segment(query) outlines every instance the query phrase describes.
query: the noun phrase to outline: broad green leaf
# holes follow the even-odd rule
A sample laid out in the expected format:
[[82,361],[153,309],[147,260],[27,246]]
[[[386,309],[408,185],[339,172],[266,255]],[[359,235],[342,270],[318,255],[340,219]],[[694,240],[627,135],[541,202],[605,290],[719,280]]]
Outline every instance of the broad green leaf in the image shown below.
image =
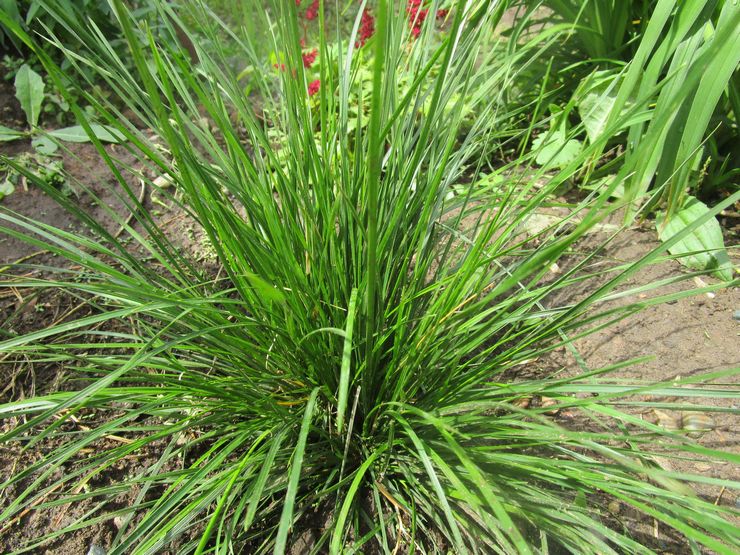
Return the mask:
[[270,284],[260,277],[255,274],[247,274],[246,277],[254,289],[262,296],[266,299],[272,302],[285,302],[285,296],[282,291]]
[[536,235],[541,233],[548,229],[558,225],[562,221],[562,217],[553,215],[537,213],[532,213],[529,217],[522,221],[519,228],[524,230],[528,235]]
[[548,166],[554,168],[563,168],[578,158],[582,150],[582,142],[576,139],[568,139],[568,115],[570,108],[563,108],[557,105],[551,104],[548,108],[553,115],[550,121],[550,130],[534,139],[532,143],[532,151],[536,153],[536,163],[542,166]]
[[27,119],[29,126],[34,127],[37,125],[41,107],[44,96],[44,83],[42,78],[25,63],[17,73],[15,80],[16,97],[19,101]]
[[[677,256],[684,255],[678,261],[691,268],[713,270],[715,275],[719,278],[728,281],[732,279],[732,264],[725,249],[720,226],[716,218],[712,218],[667,250],[672,254]],[[691,223],[709,211],[707,206],[695,198],[689,196],[681,209],[672,217],[666,221],[665,214],[661,213],[658,218],[658,234],[661,241],[666,241],[678,233]]]
[[5,179],[4,181],[0,182],[0,200],[14,192],[15,188],[13,184],[9,179]]
[[40,136],[33,139],[32,144],[33,148],[39,153],[45,155],[50,155],[55,153],[59,148],[57,144],[46,136]]
[[582,145],[581,141],[574,139],[567,140],[565,132],[558,130],[549,135],[545,134],[539,136],[532,142],[532,149],[537,152],[536,163],[543,166],[547,165],[552,167],[561,168],[566,166],[577,158],[582,150]]
[[255,72],[255,67],[252,65],[248,65],[237,75],[236,79],[240,81],[246,77],[253,75]]
[[605,130],[608,117],[615,103],[618,89],[615,85],[618,76],[609,71],[600,71],[589,75],[582,81],[579,88],[582,92],[577,102],[578,111],[585,128],[590,143],[594,143]]
[[0,125],[0,142],[12,141],[22,137],[25,133]]
[[[47,132],[49,135],[61,140],[68,142],[73,142],[77,143],[88,142],[91,140],[84,128],[80,125],[76,125]],[[90,127],[96,138],[103,142],[116,143],[122,142],[124,138],[118,131],[111,127],[91,123]]]

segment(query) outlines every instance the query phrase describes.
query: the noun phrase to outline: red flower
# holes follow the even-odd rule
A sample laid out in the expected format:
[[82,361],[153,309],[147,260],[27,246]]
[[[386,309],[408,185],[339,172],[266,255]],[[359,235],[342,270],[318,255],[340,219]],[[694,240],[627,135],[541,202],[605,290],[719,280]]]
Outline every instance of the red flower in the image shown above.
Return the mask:
[[284,63],[279,63],[281,64],[276,63],[272,65],[277,69],[281,71],[285,71],[286,68]]
[[319,79],[317,79],[308,84],[308,92],[309,96],[313,96],[314,95],[318,92],[320,88],[320,84],[321,84]]
[[314,49],[310,52],[302,54],[302,58],[304,67],[308,69],[312,66],[316,58],[318,53],[318,49]]
[[438,19],[442,19],[446,18],[449,12],[449,10],[445,9],[438,9],[436,13],[436,18]]
[[369,38],[374,34],[375,30],[374,23],[375,25],[375,18],[371,15],[367,9],[362,13],[361,24],[359,31],[359,37],[355,45],[358,48],[364,45]]
[[406,10],[410,20],[414,20],[416,17],[419,10],[421,6],[421,0],[408,0]]
[[421,5],[421,0],[408,0],[406,9],[410,16],[413,10],[414,15],[418,9]]
[[300,6],[301,0],[296,0],[296,6]]
[[418,37],[421,32],[421,28],[428,14],[429,9],[420,9],[423,0],[408,0],[406,10],[409,17],[409,26],[413,37]]
[[320,0],[314,0],[310,6],[307,9],[305,13],[305,19],[310,21],[315,19],[318,15]]

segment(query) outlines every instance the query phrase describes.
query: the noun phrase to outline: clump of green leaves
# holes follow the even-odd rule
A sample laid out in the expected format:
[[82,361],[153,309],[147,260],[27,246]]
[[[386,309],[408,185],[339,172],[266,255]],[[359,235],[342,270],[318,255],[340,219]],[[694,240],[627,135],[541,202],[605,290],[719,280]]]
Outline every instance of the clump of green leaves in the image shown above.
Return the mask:
[[24,173],[33,172],[47,185],[58,188],[62,188],[66,191],[72,191],[68,188],[64,188],[67,183],[62,161],[32,150],[13,157],[12,163],[0,163],[0,199],[12,193],[20,186],[24,186],[27,182]]
[[[597,0],[585,3],[568,0],[549,0],[542,3],[527,3],[534,9],[543,3],[552,10],[545,20],[561,25],[560,32],[573,37],[578,48],[570,50],[559,45],[557,54],[561,68],[553,71],[569,77],[560,82],[560,96],[566,116],[575,102],[590,142],[609,125],[621,120],[624,124],[619,134],[608,131],[614,138],[610,144],[625,153],[595,172],[601,177],[618,172],[625,185],[622,195],[629,204],[626,217],[629,222],[640,213],[660,211],[673,229],[685,219],[685,208],[702,204],[696,195],[706,200],[738,191],[733,181],[739,155],[731,145],[738,140],[738,65],[740,61],[740,14],[734,2],[702,0],[679,2],[673,0],[616,2]],[[690,241],[695,245],[702,244],[713,253],[700,257],[686,257],[681,260],[696,269],[699,259],[709,261],[701,267],[715,270],[718,277],[729,281],[732,273],[720,234],[706,232],[707,227],[698,230]],[[560,126],[549,144],[561,161],[574,151],[576,137],[566,137]],[[543,42],[556,26],[541,32]],[[584,172],[586,185],[594,173]],[[660,227],[660,237],[670,236]],[[580,79],[578,69],[588,71]],[[702,79],[709,72],[713,79]],[[671,249],[677,255],[682,249]]]
[[[94,313],[0,342],[3,352],[62,364],[80,377],[79,388],[0,406],[8,425],[2,441],[25,448],[53,438],[58,444],[0,485],[18,492],[0,511],[0,526],[10,526],[28,511],[45,511],[64,503],[85,503],[89,510],[66,527],[23,542],[28,551],[79,527],[118,517],[110,554],[158,553],[170,546],[183,553],[286,552],[309,521],[321,518],[313,552],[393,551],[531,553],[559,549],[579,553],[649,553],[638,537],[608,525],[601,498],[609,495],[681,533],[687,543],[728,554],[740,546],[728,509],[696,497],[689,486],[707,478],[657,468],[658,440],[671,446],[667,456],[733,458],[631,415],[632,393],[655,391],[682,399],[700,394],[738,398],[737,388],[712,388],[700,382],[736,375],[736,369],[688,379],[684,387],[611,381],[607,369],[586,369],[569,377],[519,375],[520,369],[576,336],[645,305],[690,294],[685,292],[612,307],[606,302],[650,289],[650,285],[615,293],[617,287],[735,199],[714,207],[646,256],[608,275],[579,301],[563,306],[550,304],[554,292],[584,285],[592,253],[554,277],[547,269],[615,207],[606,202],[620,181],[577,204],[573,214],[529,235],[521,229],[554,191],[584,166],[624,122],[609,123],[602,135],[555,174],[531,165],[530,155],[489,169],[479,153],[510,116],[498,101],[519,60],[536,55],[536,49],[502,58],[489,46],[507,2],[454,2],[445,38],[433,42],[385,0],[376,3],[371,88],[365,94],[351,35],[330,65],[327,38],[333,27],[319,9],[321,85],[312,102],[301,56],[300,25],[295,0],[275,1],[273,49],[286,52],[278,99],[268,123],[284,136],[282,160],[221,51],[197,50],[198,66],[171,45],[183,22],[169,3],[157,1],[162,42],[118,0],[113,3],[137,71],[134,76],[98,32],[64,13],[61,1],[44,2],[88,46],[71,59],[96,71],[140,124],[125,120],[117,103],[90,93],[82,81],[79,91],[100,122],[116,130],[149,173],[140,176],[152,188],[151,171],[167,177],[178,191],[182,210],[204,229],[221,265],[215,274],[190,261],[141,204],[126,178],[133,169],[96,141],[134,215],[130,221],[112,212],[145,258],[35,175],[26,176],[93,228],[94,237],[79,237],[3,210],[0,228],[72,261],[81,269],[62,271],[57,278],[12,280],[15,288],[57,287],[91,299]],[[108,469],[144,452],[156,454],[157,462],[113,483],[98,483]],[[189,7],[210,43],[227,29],[199,3]],[[543,396],[582,419],[578,430],[552,417]],[[368,109],[369,123],[348,128],[352,94]],[[235,35],[254,68],[264,63],[246,37]],[[473,107],[478,116],[463,135],[464,106]],[[59,69],[38,50],[53,79],[60,79]],[[83,126],[90,126],[83,111],[71,103]],[[32,48],[34,42],[15,26],[15,32]],[[732,481],[711,481],[735,489]]]
[[[79,40],[74,33],[60,24],[58,19],[46,7],[45,2],[38,0],[0,0],[0,9],[11,23],[0,23],[0,45],[4,50],[8,51],[14,48],[20,56],[32,53],[15,34],[12,30],[12,26],[18,26],[31,36],[37,33],[43,34],[50,31],[58,37],[70,48],[76,48],[79,44]],[[117,28],[114,22],[112,9],[108,3],[94,0],[68,0],[65,7],[68,12],[92,21],[110,40],[115,40],[114,32]],[[47,54],[55,55],[58,60],[62,60],[63,56],[48,45],[41,43],[40,46],[46,49]]]

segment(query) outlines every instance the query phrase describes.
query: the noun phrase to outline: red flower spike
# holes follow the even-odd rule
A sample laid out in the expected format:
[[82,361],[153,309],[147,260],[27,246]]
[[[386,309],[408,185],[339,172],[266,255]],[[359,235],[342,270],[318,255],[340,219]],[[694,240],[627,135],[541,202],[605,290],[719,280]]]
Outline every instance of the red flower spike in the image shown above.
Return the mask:
[[449,12],[449,10],[445,9],[438,9],[436,13],[436,18],[438,19],[442,19],[446,18]]
[[320,5],[320,0],[314,0],[310,6],[307,9],[305,13],[305,19],[310,21],[316,19]]
[[320,88],[320,84],[321,84],[319,79],[317,79],[308,84],[308,94],[309,96],[313,96],[318,92]]
[[315,61],[318,54],[318,49],[314,49],[310,52],[302,54],[303,65],[307,69],[311,67]]
[[429,9],[420,9],[422,4],[422,0],[408,0],[406,10],[409,17],[409,27],[411,31],[411,35],[415,38],[419,36],[421,32],[421,28],[428,14]]
[[374,23],[375,25],[375,20],[371,13],[366,9],[363,13],[361,19],[361,25],[359,31],[359,37],[355,44],[356,48],[362,47],[370,37],[374,34],[375,30]]

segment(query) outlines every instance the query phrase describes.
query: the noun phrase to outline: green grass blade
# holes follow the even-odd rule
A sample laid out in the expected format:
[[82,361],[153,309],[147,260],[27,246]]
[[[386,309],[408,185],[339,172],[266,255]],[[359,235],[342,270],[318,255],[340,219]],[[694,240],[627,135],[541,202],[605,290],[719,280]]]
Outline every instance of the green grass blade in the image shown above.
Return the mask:
[[285,553],[289,531],[292,527],[294,507],[299,485],[307,439],[313,423],[313,414],[319,392],[319,388],[315,388],[307,401],[299,436],[293,454],[290,466],[288,484],[275,542],[274,553],[278,555]]

